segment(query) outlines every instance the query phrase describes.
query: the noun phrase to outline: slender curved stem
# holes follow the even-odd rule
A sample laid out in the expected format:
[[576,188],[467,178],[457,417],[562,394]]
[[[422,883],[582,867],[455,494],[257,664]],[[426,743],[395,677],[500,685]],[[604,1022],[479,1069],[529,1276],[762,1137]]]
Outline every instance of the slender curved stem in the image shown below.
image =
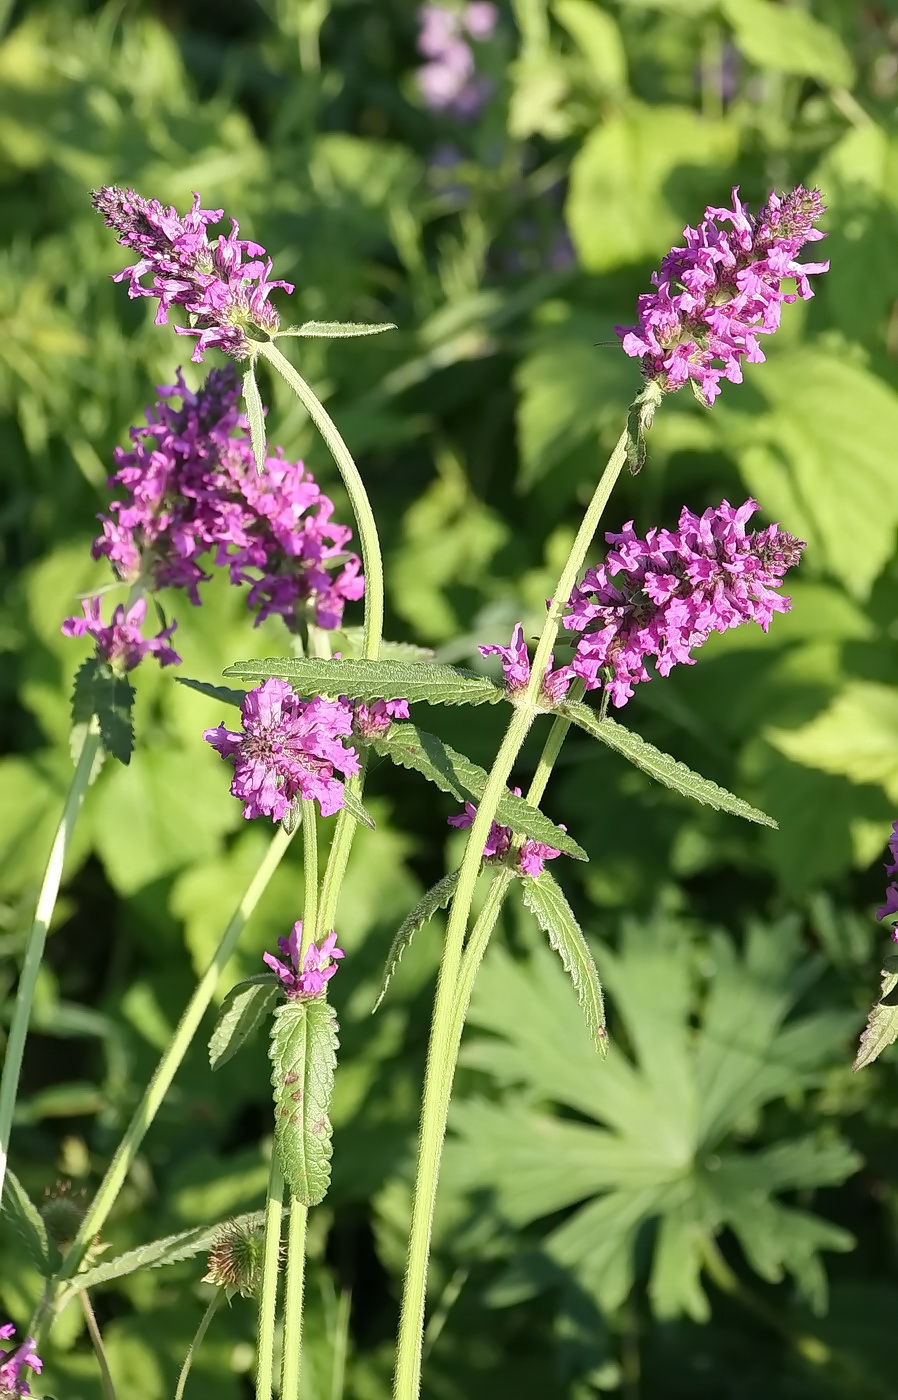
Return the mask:
[[101,1334],[96,1317],[86,1290],[80,1290],[78,1295],[100,1371],[102,1389],[106,1400],[116,1400],[116,1392],[109,1367]]
[[133,1163],[140,1146],[161,1105],[213,997],[221,974],[231,957],[242,932],[293,838],[282,827],[277,830],[256,872],[226,928],[211,961],[187,1005],[172,1039],[161,1058],[145,1093],[118,1147],[102,1182],[57,1275],[57,1283],[73,1277],[80,1266],[93,1238],[102,1228]]
[[266,1199],[263,1267],[258,1326],[258,1349],[255,1400],[271,1400],[274,1365],[274,1350],[278,1281],[281,1258],[281,1236],[283,1205],[284,1181],[278,1160],[276,1150],[272,1150]]
[[305,1272],[305,1257],[308,1209],[294,1198],[291,1203],[288,1235],[286,1281],[284,1309],[284,1332],[280,1400],[298,1400],[300,1379]]
[[22,1063],[36,985],[49,927],[55,907],[65,861],[75,824],[88,786],[93,765],[100,748],[100,734],[94,717],[86,734],[52,845],[39,894],[32,926],[29,933],[7,1042],[0,1086],[0,1197],[3,1190],[11,1131]]
[[182,1400],[190,1370],[195,1356],[203,1340],[212,1318],[226,1295],[223,1289],[217,1287],[205,1311],[186,1355],[178,1380],[174,1400]]
[[426,1282],[438,1175],[458,1046],[455,1004],[466,931],[484,844],[513,765],[539,706],[540,691],[563,614],[609,496],[627,458],[629,431],[625,428],[616,444],[585,513],[554,593],[535,651],[529,684],[520,697],[488,778],[468,839],[447,927],[437,985],[425,1077],[412,1220],[399,1329],[394,1390],[395,1400],[417,1400],[420,1392],[421,1356],[426,1295]]
[[256,349],[288,383],[304,406],[328,447],[346,488],[358,527],[365,577],[365,609],[363,655],[371,659],[377,659],[383,630],[384,608],[384,586],[382,556],[376,524],[364,483],[344,440],[324,407],[308,384],[272,342],[261,342]]

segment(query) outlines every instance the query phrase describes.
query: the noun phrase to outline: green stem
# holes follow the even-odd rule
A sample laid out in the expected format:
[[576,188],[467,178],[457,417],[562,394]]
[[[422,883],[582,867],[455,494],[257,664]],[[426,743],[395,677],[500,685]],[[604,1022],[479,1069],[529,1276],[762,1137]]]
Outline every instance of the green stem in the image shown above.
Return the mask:
[[116,1400],[116,1393],[104,1348],[102,1337],[96,1317],[86,1290],[81,1290],[78,1294],[100,1371],[102,1389],[106,1400]]
[[39,894],[33,922],[29,933],[10,1027],[0,1085],[0,1198],[3,1191],[11,1132],[20,1075],[35,989],[49,928],[57,898],[65,861],[74,828],[90,779],[91,771],[101,744],[95,717],[87,731],[54,838]]
[[284,1180],[275,1149],[272,1150],[266,1199],[263,1268],[258,1327],[258,1347],[255,1400],[271,1400],[277,1299],[278,1277],[281,1260],[281,1235]]
[[233,953],[242,932],[290,844],[292,836],[279,827],[262,861],[225,930],[210,964],[197,986],[183,1014],[172,1039],[159,1062],[148,1087],[116,1151],[105,1176],[73,1243],[68,1250],[57,1278],[58,1283],[74,1276],[81,1264],[93,1238],[101,1230],[129,1172],[145,1135],[153,1121],[211,1002],[222,973]]
[[304,875],[303,925],[298,968],[302,972],[305,954],[311,943],[316,941],[318,913],[318,838],[316,809],[314,800],[302,799],[303,818],[302,823],[303,839]]
[[178,1380],[174,1400],[182,1400],[190,1370],[195,1356],[204,1338],[205,1334],[214,1315],[221,1302],[226,1295],[223,1289],[217,1287],[204,1313],[187,1353]]
[[284,1316],[284,1332],[280,1400],[298,1400],[300,1376],[305,1272],[305,1257],[308,1208],[294,1198],[291,1203],[288,1243]]
[[489,775],[468,839],[447,926],[437,985],[426,1066],[412,1218],[398,1338],[394,1394],[397,1400],[419,1400],[421,1373],[421,1356],[426,1296],[426,1282],[438,1176],[457,1050],[456,1015],[457,985],[474,889],[481,865],[483,847],[511,771],[540,703],[540,691],[563,614],[609,496],[627,458],[629,431],[625,427],[611,455],[588,506],[557,585],[535,651],[528,687],[516,700],[514,713]]
[[303,404],[328,447],[346,488],[358,527],[365,578],[365,605],[363,654],[365,658],[377,659],[383,631],[384,609],[384,586],[382,556],[376,524],[364,484],[346,444],[326,410],[308,384],[272,342],[260,342],[257,350],[287,382]]

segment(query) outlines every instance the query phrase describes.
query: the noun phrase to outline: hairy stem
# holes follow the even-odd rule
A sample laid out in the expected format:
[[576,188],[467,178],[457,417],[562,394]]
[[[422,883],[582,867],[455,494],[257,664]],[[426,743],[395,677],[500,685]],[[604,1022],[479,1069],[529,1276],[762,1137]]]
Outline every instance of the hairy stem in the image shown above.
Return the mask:
[[116,1393],[109,1367],[99,1326],[86,1290],[81,1290],[78,1295],[100,1371],[102,1389],[106,1400],[116,1400]]
[[285,1298],[284,1307],[284,1332],[280,1400],[298,1400],[300,1379],[305,1273],[305,1257],[308,1209],[294,1198],[291,1203],[288,1237]]
[[34,994],[47,936],[57,898],[65,860],[75,825],[90,779],[91,771],[101,744],[95,717],[88,728],[52,845],[39,894],[33,922],[26,942],[24,959],[11,1021],[0,1085],[0,1198],[3,1191],[12,1123]]
[[213,1317],[225,1296],[224,1290],[217,1287],[204,1313],[187,1353],[179,1375],[174,1400],[183,1400],[186,1384],[193,1361]]
[[274,1366],[274,1350],[278,1279],[281,1257],[281,1237],[284,1182],[276,1152],[273,1148],[266,1197],[263,1267],[258,1326],[258,1350],[255,1400],[271,1400]]
[[625,427],[611,455],[588,506],[557,585],[535,651],[529,684],[517,701],[512,718],[489,775],[468,838],[446,932],[437,984],[425,1078],[412,1218],[399,1329],[394,1390],[396,1400],[419,1400],[421,1373],[421,1356],[426,1296],[426,1282],[438,1175],[458,1046],[455,1026],[457,985],[474,889],[480,868],[483,848],[508,778],[539,705],[541,687],[566,606],[609,497],[627,457],[629,433]]

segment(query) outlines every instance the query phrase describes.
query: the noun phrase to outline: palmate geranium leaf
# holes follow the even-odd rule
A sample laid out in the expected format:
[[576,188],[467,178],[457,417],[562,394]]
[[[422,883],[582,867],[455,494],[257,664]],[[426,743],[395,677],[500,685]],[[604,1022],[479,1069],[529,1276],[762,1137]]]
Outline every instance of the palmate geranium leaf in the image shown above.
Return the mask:
[[176,682],[209,698],[214,699],[222,703],[240,707],[246,695],[246,690],[219,686],[196,679],[178,676]]
[[271,658],[236,662],[224,671],[223,675],[258,681],[274,677],[286,681],[302,696],[346,697],[367,702],[377,699],[405,699],[411,703],[422,702],[433,704],[469,704],[498,703],[506,693],[486,677],[444,664],[390,660],[373,661],[360,659]]
[[250,432],[251,443],[257,472],[263,474],[267,456],[264,409],[255,374],[254,364],[251,359],[243,376],[243,395]]
[[377,334],[398,328],[395,323],[368,323],[309,321],[279,332],[277,336],[332,338],[342,338],[366,336]]
[[869,1013],[852,1068],[856,1071],[873,1062],[890,1045],[898,1038],[898,973],[884,970],[882,984],[882,994]]
[[681,762],[660,750],[637,734],[609,718],[600,719],[594,710],[582,702],[568,701],[560,705],[560,711],[586,732],[620,753],[636,766],[663,785],[702,804],[768,827],[777,828],[778,824],[774,819],[712,781],[698,775]]
[[[454,750],[436,736],[421,730],[416,725],[393,722],[385,736],[372,740],[370,746],[377,752],[403,767],[414,769],[445,792],[452,795],[462,802],[477,802],[483,792],[488,776],[482,768]],[[496,820],[516,832],[548,845],[580,860],[588,860],[586,852],[566,831],[553,824],[545,814],[521,798],[507,791],[497,809]]]
[[442,878],[427,891],[409,913],[395,934],[388,953],[382,986],[371,1013],[378,1009],[385,995],[393,975],[405,951],[410,944],[415,934],[439,909],[447,907],[453,896],[459,872],[455,870]]
[[337,1025],[334,1010],[323,996],[307,1000],[293,1000],[279,1007],[275,1013],[270,1045],[275,1111],[275,1147],[283,1175],[292,1195],[303,1205],[312,1206],[324,1199],[330,1182],[332,1129],[329,1117],[336,1061]]
[[49,1277],[51,1270],[49,1242],[43,1219],[25,1189],[12,1170],[8,1165],[3,1183],[2,1214],[10,1229],[15,1232],[25,1248],[31,1261],[44,1277]]
[[275,974],[262,973],[248,978],[235,985],[223,999],[208,1046],[211,1069],[216,1070],[232,1058],[276,1005],[279,995],[279,981]]
[[548,936],[550,944],[558,953],[575,989],[591,1035],[601,1054],[607,1053],[603,994],[598,972],[586,940],[563,892],[550,872],[544,869],[537,877],[523,877],[520,883],[524,902]]
[[72,697],[72,721],[75,741],[85,731],[92,718],[96,717],[104,750],[126,765],[129,763],[134,743],[132,717],[134,690],[126,678],[115,675],[107,664],[95,657],[85,661],[76,675]]

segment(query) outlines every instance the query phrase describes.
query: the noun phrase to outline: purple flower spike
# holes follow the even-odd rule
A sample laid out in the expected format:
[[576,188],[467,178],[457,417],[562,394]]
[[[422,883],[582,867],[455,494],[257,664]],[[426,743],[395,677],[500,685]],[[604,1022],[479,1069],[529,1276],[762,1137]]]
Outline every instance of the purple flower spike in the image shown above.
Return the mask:
[[146,655],[155,655],[161,666],[181,664],[181,657],[168,643],[177,625],[174,621],[151,639],[145,639],[142,634],[147,608],[145,599],[139,597],[126,612],[124,605],[118,605],[113,612],[111,623],[106,627],[102,623],[100,597],[94,597],[82,602],[83,617],[69,617],[63,623],[61,629],[63,635],[71,637],[90,635],[96,640],[96,653],[99,659],[108,663],[115,672],[121,675],[134,669]]
[[[755,219],[750,216],[733,188],[733,209],[709,207],[698,229],[684,229],[685,247],[674,247],[651,278],[656,291],[638,298],[638,326],[615,328],[626,354],[640,359],[643,375],[670,392],[692,379],[698,395],[708,407],[715,401],[722,377],[736,384],[742,381],[741,359],[762,363],[765,358],[757,336],[777,331],[782,305],[813,296],[807,277],[829,270],[829,261],[800,264],[794,259],[805,243],[817,241],[826,235],[814,226],[825,211],[819,192],[798,187],[784,198],[773,193]],[[786,278],[796,280],[797,292],[781,290]],[[714,220],[729,222],[731,231],[720,230]]]
[[[0,1347],[0,1397],[4,1400],[18,1400],[18,1397],[29,1396],[31,1392],[28,1384],[21,1373],[26,1366],[36,1374],[41,1372],[43,1363],[41,1359],[34,1351],[34,1339],[29,1338],[13,1351],[9,1352]],[[16,1329],[11,1322],[0,1327],[0,1339],[7,1340],[13,1338]]]
[[608,552],[604,565],[586,571],[582,584],[573,591],[565,626],[581,634],[571,667],[590,690],[604,686],[618,708],[633,696],[633,685],[651,679],[644,658],[654,656],[659,674],[666,676],[675,663],[695,664],[689,650],[704,643],[713,631],[721,632],[745,622],[756,622],[766,631],[775,612],[788,612],[792,601],[776,592],[788,568],[797,564],[805,544],[773,525],[751,534],[744,527],[758,505],[751,498],[736,509],[724,501],[718,509],[709,508],[700,517],[683,507],[677,531],[652,528],[643,539],[637,536],[630,521],[620,534],[606,533],[606,541],[616,547]]
[[[524,691],[529,683],[531,671],[530,661],[521,623],[515,625],[510,644],[506,647],[495,645],[479,646],[478,651],[485,656],[495,654],[501,656],[507,691],[512,697]],[[565,697],[575,673],[569,665],[552,670],[553,656],[541,687],[540,702],[548,708],[554,708]]]
[[[898,913],[898,884],[892,882],[886,889],[886,899],[884,905],[877,910],[876,917],[880,920],[890,919]],[[891,862],[885,863],[886,874],[890,876],[898,874],[898,820],[893,825],[893,829],[888,844],[891,858]],[[898,924],[894,924],[892,930],[892,939],[898,942]]]
[[[191,359],[202,362],[206,350],[215,346],[238,360],[246,359],[251,349],[245,327],[252,326],[271,336],[279,329],[279,317],[267,300],[274,287],[293,293],[293,284],[269,280],[273,263],[259,244],[238,238],[238,223],[231,219],[231,232],[210,242],[206,227],[221,222],[223,210],[202,210],[198,193],[188,214],[182,217],[156,200],[147,200],[129,189],[106,187],[92,193],[92,203],[125,247],[136,249],[140,260],[113,277],[115,281],[129,280],[129,297],[159,297],[156,324],[166,324],[172,305],[182,305],[193,319],[192,326],[175,326],[178,334],[198,337]],[[148,273],[152,281],[148,287],[140,280]]]
[[[560,851],[527,837],[517,852],[515,866],[520,874],[531,877],[537,877],[542,871],[545,860],[554,859],[560,855]],[[510,851],[513,838],[513,829],[493,821],[483,851],[483,860],[493,863],[504,861]],[[447,824],[458,828],[467,829],[473,824],[477,810],[475,804],[466,801],[463,813],[456,814],[447,818]],[[521,795],[521,789],[516,787],[510,790],[516,797]]]
[[334,814],[343,804],[343,783],[334,776],[335,769],[347,777],[359,771],[359,761],[355,750],[343,744],[342,738],[351,733],[352,716],[346,705],[319,698],[303,702],[285,681],[271,679],[247,693],[241,707],[243,734],[228,731],[223,724],[205,731],[203,738],[236,769],[229,791],[244,803],[244,818],[267,815],[277,822],[286,816],[297,798],[318,800],[323,817]]
[[306,951],[301,973],[299,969],[299,960],[302,937],[302,921],[297,921],[288,938],[279,938],[278,947],[284,961],[267,952],[263,954],[263,960],[277,975],[288,998],[293,999],[310,999],[321,995],[327,982],[337,973],[336,961],[345,957],[344,951],[336,946],[337,934],[332,930],[320,945],[311,943]]
[[489,80],[477,74],[475,56],[467,38],[480,42],[490,38],[498,18],[498,9],[486,0],[475,0],[460,13],[439,3],[425,3],[419,10],[418,50],[428,61],[417,70],[416,78],[425,105],[434,110],[443,110],[463,118],[474,118],[492,92]]

